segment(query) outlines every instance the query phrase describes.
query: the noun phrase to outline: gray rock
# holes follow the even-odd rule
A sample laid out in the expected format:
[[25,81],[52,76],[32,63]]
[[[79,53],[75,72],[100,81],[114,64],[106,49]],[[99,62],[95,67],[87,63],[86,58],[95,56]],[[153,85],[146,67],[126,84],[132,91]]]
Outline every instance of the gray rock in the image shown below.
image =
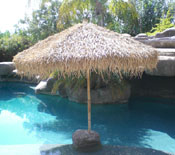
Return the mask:
[[147,40],[152,39],[155,37],[153,36],[147,36],[146,34],[142,33],[140,34],[138,34],[138,35],[134,37],[134,39],[143,43],[145,43]]
[[146,43],[144,41],[148,40],[148,38],[146,37],[137,37],[139,38],[134,38],[134,39],[143,43]]
[[[91,89],[91,100],[92,104],[98,104],[115,103],[127,103],[130,96],[130,85],[127,83],[125,83],[123,87],[119,85],[113,86],[112,87],[109,85],[103,88],[104,87],[96,89]],[[78,102],[83,103],[87,103],[87,89],[85,88],[80,88],[74,89],[76,88],[67,88],[67,95],[70,101]]]
[[167,29],[164,31],[160,33],[157,33],[155,36],[155,38],[159,38],[170,37],[175,36],[175,28],[173,27],[168,29]]
[[47,88],[47,81],[41,81],[35,88],[35,93],[39,94],[37,93],[43,93],[43,90],[44,92]]
[[17,69],[16,69],[12,71],[10,75],[12,78],[17,79],[15,78],[21,79],[20,75],[18,73]]
[[64,98],[68,97],[68,94],[67,93],[69,88],[64,84],[63,83],[61,84],[60,85],[58,89],[60,91],[58,92],[60,96]]
[[159,56],[168,56],[175,57],[175,48],[159,48],[155,49],[158,51]]
[[7,76],[13,73],[12,72],[14,69],[15,71],[15,66],[13,62],[1,62],[0,65],[0,76]]
[[97,149],[101,148],[100,136],[99,135],[97,132],[93,131],[88,132],[88,130],[79,130],[81,129],[77,130],[73,133],[72,138],[73,142],[73,146],[76,150],[84,152],[89,152],[99,150]]
[[[145,74],[144,74],[141,79],[137,78],[135,78],[130,81],[132,89],[131,92],[131,96],[134,97],[151,97],[159,99],[161,98],[165,98],[169,100],[170,99],[175,99],[175,89],[174,91],[175,85],[175,79],[174,77],[160,76],[152,76]],[[174,103],[172,102],[171,102],[172,104]],[[163,101],[162,103],[164,103]]]
[[53,78],[48,78],[47,81],[47,91],[51,91],[55,82],[55,79]]
[[[127,146],[107,145],[103,145],[102,148],[97,151],[88,153],[86,152],[79,152],[74,149],[71,144],[67,145],[59,146],[56,148],[51,149],[46,152],[46,155],[55,155],[54,152],[55,153],[56,151],[61,152],[61,155],[170,155],[170,153],[166,153],[161,151],[148,148],[137,147],[131,146]],[[14,150],[16,147],[17,146],[14,146]],[[49,144],[45,144],[43,145],[47,145]],[[57,155],[59,155],[60,154],[56,154]]]
[[159,54],[157,67],[152,72],[148,71],[145,72],[149,75],[156,76],[162,76],[171,77],[175,76],[175,49],[173,48],[158,48],[157,50]]
[[169,29],[168,29],[160,33],[157,33],[155,36],[149,37],[145,34],[141,34],[143,33],[136,35],[138,36],[134,37],[134,39],[139,41],[143,43],[151,46],[157,48],[175,48],[175,28],[171,28]]
[[125,37],[131,37],[131,35],[126,33],[121,34]]
[[175,37],[167,37],[163,38],[156,38],[145,40],[140,40],[141,42],[156,48],[175,48]]
[[41,81],[35,88],[35,93],[38,94],[39,93],[50,94],[52,90],[55,80],[54,78],[50,78],[45,81]]
[[175,76],[175,57],[169,56],[159,56],[159,60],[157,66],[158,67],[151,72],[147,71],[146,72],[147,74],[157,76],[167,76],[172,77],[170,76]]
[[148,37],[145,33],[141,33],[137,35],[136,34],[135,38],[139,38],[142,37],[140,38],[144,37]]
[[175,28],[171,28],[159,33],[157,33],[155,37],[150,38],[150,37],[145,38],[142,34],[135,37],[135,39],[143,43],[151,46],[157,48],[157,50],[159,54],[159,60],[157,66],[158,67],[151,72],[150,71],[146,71],[147,74],[155,76],[165,76],[170,77],[175,76]]
[[[99,76],[95,76],[95,79],[92,75],[91,82],[91,100],[92,104],[101,104],[120,103],[127,103],[130,96],[130,86],[128,82],[124,81],[118,83],[114,82],[116,83],[109,82],[111,83],[106,83],[99,78]],[[65,98],[66,97],[71,101],[81,103],[87,103],[87,93],[86,80],[85,78],[83,83],[75,80],[74,81],[70,81],[69,84],[65,83],[64,80],[61,84],[60,82],[57,92],[54,94],[52,95],[60,95],[60,96]],[[51,94],[52,89],[54,84],[56,80],[55,80],[52,78],[51,78],[46,81],[41,81],[39,85],[35,88],[35,93]]]

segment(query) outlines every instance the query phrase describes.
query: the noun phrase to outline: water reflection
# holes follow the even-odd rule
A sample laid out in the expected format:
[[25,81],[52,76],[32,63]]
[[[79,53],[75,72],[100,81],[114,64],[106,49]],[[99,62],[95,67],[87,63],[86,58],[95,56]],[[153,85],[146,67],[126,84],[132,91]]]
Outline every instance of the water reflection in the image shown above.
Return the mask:
[[[175,105],[171,104],[162,104],[159,100],[144,98],[146,99],[133,99],[126,105],[92,105],[92,129],[99,132],[103,143],[108,144],[135,146],[144,147],[155,147],[160,150],[164,148],[164,143],[168,143],[167,149],[174,150],[175,153],[175,123],[174,125],[175,117]],[[49,113],[56,116],[57,120],[51,124],[41,124],[44,129],[53,131],[58,132],[73,133],[77,129],[87,129],[87,109],[86,105],[71,102],[65,99],[57,97],[51,98],[44,96],[39,97],[43,103],[38,105],[38,110],[44,112]],[[169,101],[165,100],[165,102],[175,102],[171,100]]]
[[[102,142],[104,144],[109,144],[133,146],[145,147],[149,147],[169,152],[175,152],[175,100],[166,100],[143,98],[136,98],[130,100],[129,104],[121,105],[92,105],[92,129],[100,133]],[[38,143],[53,144],[57,143],[62,144],[70,144],[71,142],[73,132],[78,129],[87,129],[87,106],[84,104],[78,104],[56,96],[42,95],[35,95],[34,90],[29,87],[29,85],[12,83],[0,83],[0,115],[4,109],[23,119],[25,115],[28,121],[18,121],[24,130],[20,134],[21,138],[13,137],[14,141],[10,137],[6,139],[7,132],[1,140],[7,139],[8,141],[15,143],[15,139],[18,139],[22,143]],[[14,130],[20,131],[18,128],[18,123],[15,123]],[[25,134],[27,130],[27,136],[32,138],[25,141]],[[0,121],[2,127],[0,130],[5,129],[2,119]],[[34,131],[35,135],[31,136]],[[6,118],[12,118],[11,116]],[[14,136],[17,134],[13,133]]]
[[[37,138],[31,137],[31,135],[27,134],[30,132],[22,124],[30,121],[25,117],[27,116],[21,117],[20,117],[14,113],[11,112],[6,110],[2,110],[0,113],[0,132],[1,138],[0,145],[4,145],[6,144],[11,145],[15,143],[16,145],[21,143],[21,140],[26,142],[31,141],[35,143],[39,142],[38,141]],[[16,138],[17,137],[19,138]]]
[[1,102],[3,99],[4,101],[12,99],[18,97],[23,97],[30,94],[33,94],[33,89],[30,88],[28,84],[19,83],[15,82],[0,82],[0,98]]

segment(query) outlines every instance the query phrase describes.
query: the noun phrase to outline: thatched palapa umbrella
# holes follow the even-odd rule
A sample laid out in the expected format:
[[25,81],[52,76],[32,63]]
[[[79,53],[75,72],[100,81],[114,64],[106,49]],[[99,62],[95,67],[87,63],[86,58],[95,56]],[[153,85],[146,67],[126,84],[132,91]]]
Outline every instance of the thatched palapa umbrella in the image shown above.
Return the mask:
[[20,74],[32,77],[32,76],[39,75],[44,78],[54,71],[58,70],[62,76],[67,75],[74,76],[78,76],[83,75],[87,76],[88,112],[88,130],[90,133],[91,127],[91,108],[90,85],[90,75],[91,71],[98,71],[98,74],[115,72],[121,75],[122,72],[126,72],[132,76],[140,75],[144,70],[151,70],[156,67],[157,61],[157,53],[155,49],[151,47],[145,45],[131,38],[122,35],[91,23],[84,23],[76,25],[55,35],[51,36],[44,40],[39,42],[30,48],[18,54],[14,57],[14,61],[18,70]]

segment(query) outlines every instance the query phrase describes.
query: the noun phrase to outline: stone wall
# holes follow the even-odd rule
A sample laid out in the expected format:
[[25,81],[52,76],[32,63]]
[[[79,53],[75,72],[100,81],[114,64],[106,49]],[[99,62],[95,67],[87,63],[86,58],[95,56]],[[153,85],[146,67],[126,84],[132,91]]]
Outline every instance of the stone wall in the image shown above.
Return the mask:
[[0,82],[6,81],[17,82],[32,83],[33,83],[37,84],[39,80],[39,79],[36,78],[30,79],[27,77],[23,77],[23,78],[19,76],[15,67],[15,64],[12,62],[0,62]]
[[143,43],[156,48],[159,54],[158,60],[159,58],[158,64],[156,69],[151,72],[146,71],[147,74],[154,76],[161,76],[174,77],[175,75],[175,28],[171,28],[166,30],[161,33],[157,33],[155,36],[149,37],[145,34],[140,34],[135,37],[135,40],[137,40]]
[[14,70],[15,70],[15,66],[13,62],[0,62],[0,77],[7,76],[8,76],[12,75]]
[[160,98],[175,99],[175,77],[159,76],[153,76],[145,74],[144,73],[141,79],[137,78],[130,80],[131,88],[131,96],[134,97],[145,97],[143,96],[149,97]]
[[132,96],[148,96],[152,97],[171,98],[175,98],[175,28],[171,28],[166,30],[161,33],[157,33],[155,36],[149,37],[145,34],[140,34],[135,37],[135,40],[137,40],[143,43],[156,48],[158,52],[159,56],[158,55],[159,62],[158,60],[157,68],[152,71],[153,72],[146,71],[146,74],[140,79],[131,80],[132,90]]
[[143,43],[151,46],[157,48],[175,48],[175,28],[171,28],[169,29],[168,29],[162,32],[163,33],[158,33],[154,36],[150,37],[145,34],[138,34],[135,38],[135,40],[137,40]]
[[[92,76],[91,81],[91,100],[92,104],[102,104],[121,103],[127,103],[129,99],[130,95],[130,88],[131,90],[130,84],[126,81],[124,80],[120,81],[114,80],[116,81],[110,81],[110,80],[106,82],[101,79],[97,74],[96,76]],[[61,82],[58,87],[57,91],[52,94],[51,92],[53,87],[57,80],[52,79],[54,78],[49,78],[49,79],[45,81],[41,81],[39,85],[35,88],[35,92],[45,94],[60,95],[61,97],[65,97],[69,99],[70,101],[82,103],[87,103],[87,92],[86,79],[82,79],[80,83],[78,79],[66,82]]]

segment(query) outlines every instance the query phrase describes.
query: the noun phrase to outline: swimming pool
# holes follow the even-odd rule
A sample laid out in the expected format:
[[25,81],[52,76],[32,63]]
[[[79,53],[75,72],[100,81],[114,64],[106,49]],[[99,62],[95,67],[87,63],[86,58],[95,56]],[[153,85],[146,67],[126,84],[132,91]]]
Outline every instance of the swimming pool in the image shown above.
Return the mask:
[[[87,109],[86,105],[72,102],[57,96],[39,95],[34,94],[33,85],[9,82],[0,82],[0,145],[34,144],[72,144],[72,133],[77,129],[87,129]],[[173,153],[175,150],[175,100],[163,100],[146,98],[138,99],[135,98],[130,100],[129,104],[121,105],[92,105],[92,129],[100,133],[102,143],[105,144],[133,146],[151,148]]]

